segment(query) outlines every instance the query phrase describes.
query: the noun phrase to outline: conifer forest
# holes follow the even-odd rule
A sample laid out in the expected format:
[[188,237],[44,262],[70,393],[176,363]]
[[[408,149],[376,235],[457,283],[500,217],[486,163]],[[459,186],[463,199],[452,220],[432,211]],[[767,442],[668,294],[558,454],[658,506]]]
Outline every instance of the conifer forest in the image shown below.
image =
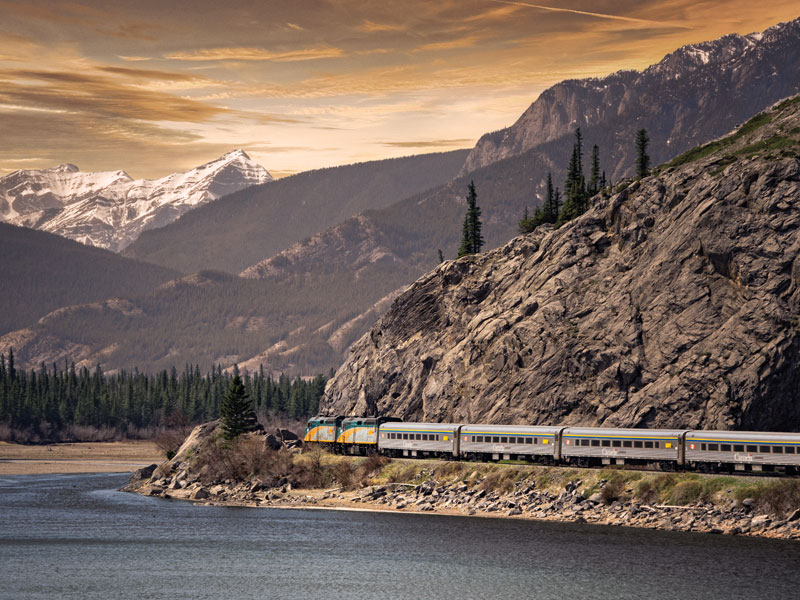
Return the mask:
[[[15,368],[13,350],[6,355],[0,355],[0,438],[22,441],[40,441],[152,437],[159,430],[194,424],[218,418],[221,402],[235,374],[218,366],[203,374],[197,366],[186,366],[181,373],[175,367],[150,374],[123,370],[106,374],[98,367],[92,370],[72,364],[42,366],[34,371]],[[327,379],[321,374],[310,380],[297,377],[292,381],[286,374],[276,377],[262,371],[240,373],[246,394],[256,412],[267,419],[276,418],[298,421],[316,413]]]

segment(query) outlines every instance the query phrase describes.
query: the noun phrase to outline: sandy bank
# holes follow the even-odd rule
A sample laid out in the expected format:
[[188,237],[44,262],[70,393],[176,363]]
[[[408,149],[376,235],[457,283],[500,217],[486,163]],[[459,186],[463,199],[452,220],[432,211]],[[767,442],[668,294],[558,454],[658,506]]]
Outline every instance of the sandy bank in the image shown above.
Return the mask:
[[46,445],[28,445],[0,442],[0,475],[76,473],[129,472],[150,464],[162,462],[164,458],[163,454],[154,443],[145,441],[128,441],[130,442],[69,443]]

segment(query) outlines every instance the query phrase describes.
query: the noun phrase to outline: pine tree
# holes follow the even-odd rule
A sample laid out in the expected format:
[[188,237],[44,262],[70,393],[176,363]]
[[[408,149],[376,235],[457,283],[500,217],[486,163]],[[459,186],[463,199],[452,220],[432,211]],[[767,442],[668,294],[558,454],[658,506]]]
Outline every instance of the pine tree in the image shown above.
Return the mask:
[[440,264],[444,262],[444,257],[443,253],[441,249],[438,249],[438,259]]
[[219,412],[222,423],[223,435],[227,440],[232,440],[240,434],[256,430],[257,421],[256,416],[246,392],[240,375],[236,372],[220,404]]
[[599,192],[600,186],[600,176],[599,153],[599,147],[595,144],[592,150],[590,178],[589,182],[588,191],[590,196],[594,196]]
[[578,127],[575,132],[575,140],[570,160],[568,166],[564,192],[565,200],[557,222],[557,227],[581,215],[588,207],[587,193],[582,164],[582,135]]
[[477,204],[477,196],[473,180],[468,186],[467,209],[462,227],[462,239],[458,254],[459,258],[466,255],[479,253],[484,244],[484,240],[481,233],[482,227],[480,218],[481,211]]
[[559,208],[555,194],[552,181],[552,175],[548,172],[546,187],[546,194],[543,209],[543,218],[545,223],[556,223],[558,218]]
[[525,206],[523,215],[522,219],[518,223],[518,232],[521,234],[526,234],[532,232],[535,228],[534,222],[530,219],[527,206]]
[[641,178],[645,177],[649,174],[650,158],[647,152],[647,148],[649,141],[649,136],[646,129],[639,129],[636,134],[635,144],[636,148],[636,169],[637,177]]

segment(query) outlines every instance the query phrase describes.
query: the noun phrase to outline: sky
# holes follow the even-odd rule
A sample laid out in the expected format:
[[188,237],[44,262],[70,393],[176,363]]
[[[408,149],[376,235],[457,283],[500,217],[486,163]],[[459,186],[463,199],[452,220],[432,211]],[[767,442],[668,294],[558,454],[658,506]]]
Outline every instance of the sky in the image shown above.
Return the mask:
[[277,177],[317,168],[392,157],[472,147],[482,134],[511,125],[544,89],[564,79],[605,75],[621,69],[642,69],[681,46],[734,33],[747,34],[800,16],[798,0],[729,0],[575,0],[541,3],[505,0],[341,0],[247,1],[105,0],[96,2],[32,0],[0,0],[0,174],[73,162],[85,171],[124,170],[135,178],[153,178],[200,165],[239,147]]

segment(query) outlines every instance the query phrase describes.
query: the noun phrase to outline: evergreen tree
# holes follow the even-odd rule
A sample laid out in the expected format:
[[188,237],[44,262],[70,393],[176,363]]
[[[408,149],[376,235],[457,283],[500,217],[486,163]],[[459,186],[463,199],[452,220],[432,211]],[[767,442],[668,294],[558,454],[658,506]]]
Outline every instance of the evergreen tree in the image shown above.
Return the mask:
[[240,376],[237,371],[232,379],[220,405],[220,417],[222,422],[223,434],[226,440],[231,440],[243,433],[254,431],[257,427],[257,419]]
[[535,229],[536,225],[530,217],[529,218],[528,208],[527,205],[524,209],[523,217],[518,223],[518,232],[521,234],[526,234],[531,232]]
[[479,253],[484,244],[484,240],[482,236],[482,226],[480,218],[481,211],[477,204],[477,196],[473,180],[468,186],[467,209],[462,228],[462,239],[458,254],[459,258],[466,255]]
[[588,198],[582,164],[582,135],[578,127],[575,132],[575,140],[570,160],[568,166],[564,192],[565,200],[557,222],[558,226],[575,218],[584,212],[588,207]]
[[438,259],[440,264],[444,262],[444,257],[443,253],[441,249],[438,249]]
[[636,148],[636,171],[637,177],[641,178],[645,177],[649,174],[650,158],[647,152],[647,148],[649,141],[649,136],[646,129],[639,129],[636,134],[635,144]]
[[591,165],[590,178],[588,188],[588,192],[591,197],[597,194],[600,188],[600,180],[601,182],[599,159],[599,147],[595,144],[592,149]]
[[546,194],[543,209],[543,216],[544,222],[553,224],[557,222],[559,211],[558,201],[553,186],[551,173],[548,172],[546,187]]

